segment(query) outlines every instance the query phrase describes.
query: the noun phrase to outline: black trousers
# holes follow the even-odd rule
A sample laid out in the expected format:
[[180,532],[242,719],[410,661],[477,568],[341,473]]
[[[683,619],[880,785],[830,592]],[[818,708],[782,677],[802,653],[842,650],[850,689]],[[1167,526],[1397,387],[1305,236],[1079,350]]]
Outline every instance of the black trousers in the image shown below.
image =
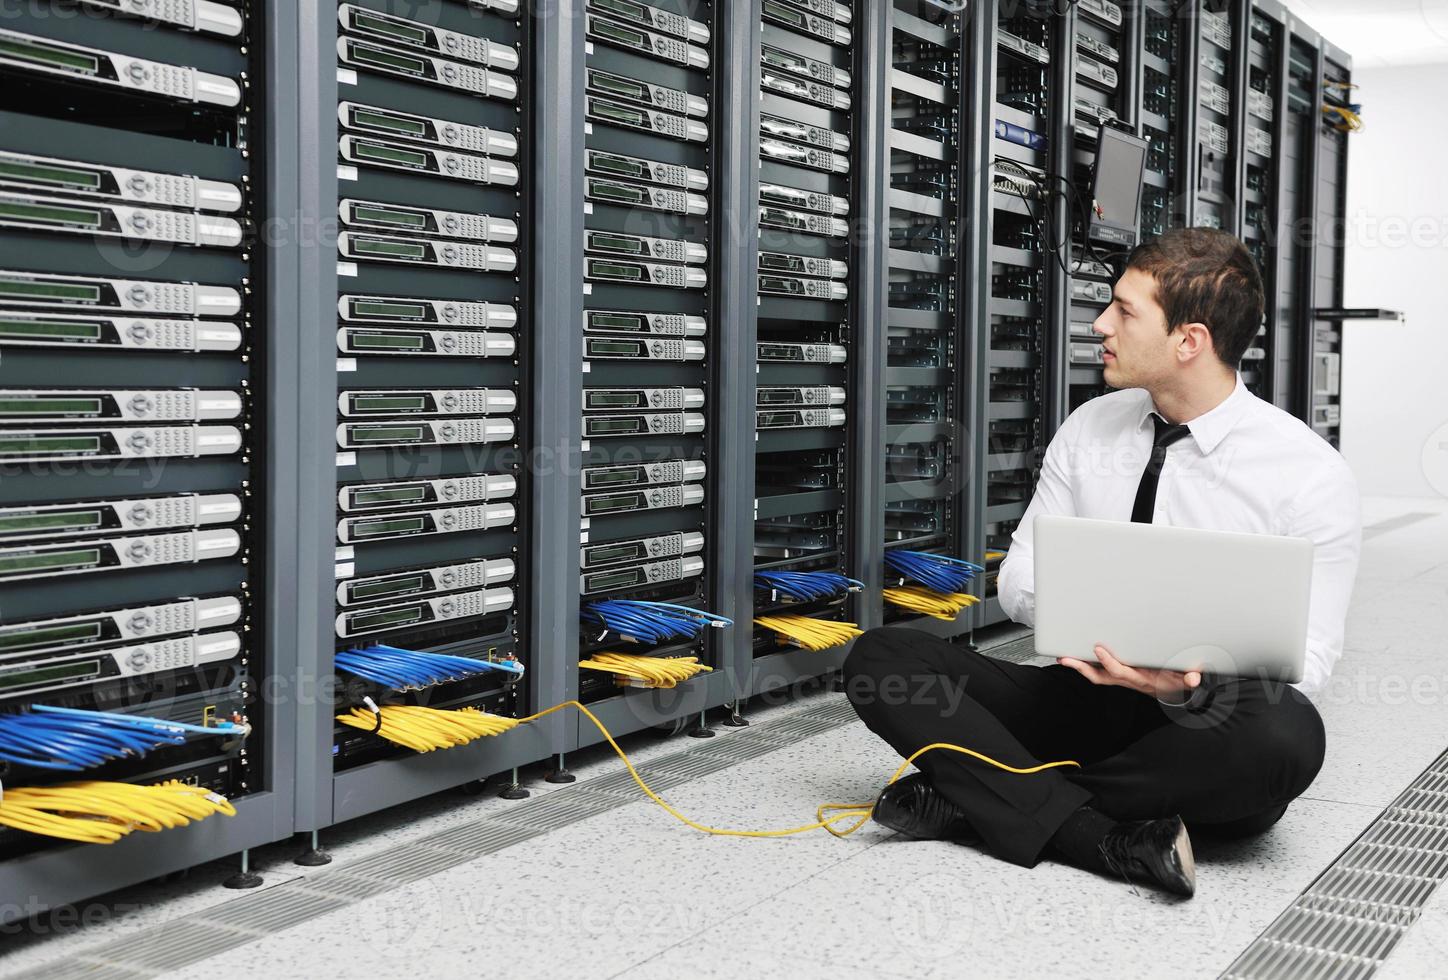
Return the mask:
[[1094,685],[1070,668],[1059,665],[1036,667],[994,660],[915,629],[877,628],[858,638],[844,665],[846,692],[864,723],[906,757],[928,744],[941,741],[966,747],[1018,768],[1071,758],[1082,768],[1061,767],[1025,775],[1008,772],[956,752],[932,750],[915,761],[939,791],[962,809],[993,854],[1027,867],[1037,862],[1050,838],[1073,811],[1086,804],[1117,820],[1144,819],[1180,814],[1191,833],[1239,837],[1261,832],[1281,817],[1288,803],[1307,789],[1321,767],[1325,749],[1324,729],[1316,708],[1301,692],[1284,684],[1244,679],[1217,678],[1206,704],[1193,710],[1164,707],[1153,697],[1120,687]]

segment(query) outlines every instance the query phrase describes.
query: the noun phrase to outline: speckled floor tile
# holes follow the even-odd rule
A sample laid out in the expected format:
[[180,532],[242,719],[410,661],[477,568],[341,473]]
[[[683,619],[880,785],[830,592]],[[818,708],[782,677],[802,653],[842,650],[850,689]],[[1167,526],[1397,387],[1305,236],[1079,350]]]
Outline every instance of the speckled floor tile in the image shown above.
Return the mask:
[[863,851],[730,920],[728,928],[738,945],[751,950],[785,950],[840,966],[864,967],[914,976],[1038,977],[1043,976],[1116,977],[1215,976],[1360,829],[1370,815],[1361,808],[1305,803],[1291,809],[1280,826],[1256,841],[1204,848],[1197,898],[1185,903],[1144,889],[1138,896],[1127,885],[1046,861],[1029,870],[1007,866],[973,848],[895,838]]
[[808,943],[786,948],[750,948],[744,942],[718,935],[710,935],[669,949],[614,976],[613,980],[675,980],[683,976],[705,980],[739,980],[750,977],[788,977],[792,980],[870,980],[874,978],[912,978],[910,973],[889,971],[876,966],[866,967],[830,961],[815,955],[815,949]]

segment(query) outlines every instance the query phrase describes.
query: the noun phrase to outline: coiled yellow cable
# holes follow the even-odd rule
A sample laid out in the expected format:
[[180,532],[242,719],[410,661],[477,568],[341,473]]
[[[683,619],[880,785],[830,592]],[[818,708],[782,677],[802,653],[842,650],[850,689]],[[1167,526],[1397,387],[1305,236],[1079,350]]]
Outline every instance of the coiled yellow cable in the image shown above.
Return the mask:
[[798,615],[772,615],[755,618],[753,622],[777,633],[788,643],[813,651],[819,651],[838,646],[864,634],[855,623],[824,620]]
[[985,560],[992,561],[1004,559],[1006,552],[997,550],[989,550],[984,553]]
[[652,688],[673,688],[681,681],[705,672],[711,672],[712,668],[698,662],[698,657],[665,658],[609,652],[600,652],[579,663],[580,668],[613,673],[622,684]]
[[919,586],[885,587],[883,594],[885,601],[895,606],[943,620],[954,621],[961,610],[979,603],[978,597],[963,593],[942,593]]
[[219,812],[230,817],[237,812],[226,798],[207,789],[173,780],[151,785],[101,781],[86,781],[38,787],[7,788],[0,804],[0,824],[36,834],[87,843],[111,843],[135,830],[154,832],[190,824]]
[[[518,721],[524,723],[536,720],[568,707],[576,708],[592,722],[625,765],[633,780],[646,795],[672,816],[689,827],[712,835],[742,837],[782,837],[822,829],[838,837],[844,837],[856,831],[869,820],[873,812],[873,804],[849,804],[825,803],[818,806],[815,823],[777,830],[737,830],[716,828],[693,821],[676,810],[651,789],[638,773],[626,754],[601,722],[586,706],[576,701],[567,701]],[[1018,774],[1031,774],[1052,768],[1069,766],[1079,768],[1080,764],[1073,760],[1050,762],[1027,768],[1017,768],[965,747],[944,743],[933,743],[916,751],[899,766],[886,785],[893,784],[918,757],[932,750],[947,750],[967,755],[1006,771]],[[854,817],[855,822],[843,831],[835,829],[834,824]]]

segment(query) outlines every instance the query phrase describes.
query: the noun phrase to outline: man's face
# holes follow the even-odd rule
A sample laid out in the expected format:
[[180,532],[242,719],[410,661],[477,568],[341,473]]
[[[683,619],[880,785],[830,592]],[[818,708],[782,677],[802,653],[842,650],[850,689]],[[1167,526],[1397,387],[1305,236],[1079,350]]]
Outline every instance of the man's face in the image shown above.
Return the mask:
[[1168,332],[1165,314],[1155,297],[1156,289],[1153,277],[1137,269],[1128,269],[1115,285],[1113,301],[1094,322],[1093,329],[1104,339],[1104,381],[1114,388],[1151,387],[1169,376],[1178,364],[1175,351],[1180,339],[1177,332]]

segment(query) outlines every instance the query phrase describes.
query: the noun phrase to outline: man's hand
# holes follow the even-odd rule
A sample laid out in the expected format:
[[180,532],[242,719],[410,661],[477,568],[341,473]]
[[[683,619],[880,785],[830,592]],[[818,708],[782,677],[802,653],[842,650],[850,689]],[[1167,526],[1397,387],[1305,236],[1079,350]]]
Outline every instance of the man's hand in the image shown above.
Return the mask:
[[1136,668],[1123,664],[1105,646],[1097,645],[1093,650],[1100,664],[1092,664],[1072,658],[1058,658],[1058,662],[1075,670],[1094,684],[1125,687],[1155,697],[1159,700],[1173,702],[1184,700],[1185,693],[1201,684],[1201,674],[1197,671],[1180,672],[1163,669]]

